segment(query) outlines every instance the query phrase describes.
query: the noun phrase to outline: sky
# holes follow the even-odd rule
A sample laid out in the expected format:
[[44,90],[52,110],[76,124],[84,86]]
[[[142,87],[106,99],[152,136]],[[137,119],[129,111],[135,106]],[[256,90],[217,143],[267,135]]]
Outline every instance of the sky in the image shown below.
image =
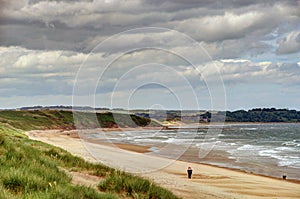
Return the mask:
[[287,108],[300,110],[300,1],[246,0],[223,1],[201,0],[78,0],[0,0],[0,109],[40,105],[70,105],[133,109],[138,108],[149,109],[193,109],[226,110],[249,109],[259,107]]

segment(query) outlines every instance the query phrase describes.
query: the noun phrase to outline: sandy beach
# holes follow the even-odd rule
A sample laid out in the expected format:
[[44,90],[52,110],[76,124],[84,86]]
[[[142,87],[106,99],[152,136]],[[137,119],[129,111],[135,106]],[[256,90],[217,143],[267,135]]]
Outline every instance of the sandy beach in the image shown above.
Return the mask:
[[[256,175],[234,170],[201,164],[173,160],[149,155],[143,153],[147,152],[147,147],[133,145],[123,144],[114,145],[106,143],[102,143],[86,142],[79,138],[76,131],[71,131],[63,132],[59,130],[49,130],[45,131],[32,131],[25,133],[32,139],[42,141],[62,148],[91,162],[101,162],[109,166],[130,172],[152,180],[156,183],[170,190],[177,195],[183,198],[300,198],[300,183]],[[186,170],[189,165],[193,168],[193,176],[191,180],[187,179]]]

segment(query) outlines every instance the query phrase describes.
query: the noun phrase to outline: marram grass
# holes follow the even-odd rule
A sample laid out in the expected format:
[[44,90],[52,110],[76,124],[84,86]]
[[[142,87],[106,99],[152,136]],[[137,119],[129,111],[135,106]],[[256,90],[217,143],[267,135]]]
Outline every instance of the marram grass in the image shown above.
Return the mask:
[[116,172],[112,172],[109,176],[107,176],[105,180],[101,181],[98,186],[101,191],[107,191],[116,193],[120,194],[125,197],[136,198],[159,198],[168,199],[177,198],[175,195],[168,191],[152,183],[148,180],[144,179],[140,177],[125,173],[126,172],[114,171]]

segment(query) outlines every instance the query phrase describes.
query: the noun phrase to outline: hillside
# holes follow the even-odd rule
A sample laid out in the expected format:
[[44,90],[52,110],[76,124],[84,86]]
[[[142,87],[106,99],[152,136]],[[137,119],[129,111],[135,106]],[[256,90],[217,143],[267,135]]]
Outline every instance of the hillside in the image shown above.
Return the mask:
[[[2,110],[0,113],[0,124],[4,125],[4,124],[17,129],[21,129],[26,131],[30,130],[49,129],[75,129],[74,120],[72,111],[56,110],[24,110],[20,111],[6,110]],[[104,113],[97,113],[96,116],[98,121],[92,120],[95,114],[86,112],[74,112],[75,117],[77,121],[76,126],[78,128],[94,128],[99,127],[103,128],[118,127],[125,127],[148,126],[159,126],[159,124],[154,121],[152,121],[148,118],[144,118],[139,116],[133,115],[121,114],[108,112]],[[117,117],[117,123],[115,120]]]

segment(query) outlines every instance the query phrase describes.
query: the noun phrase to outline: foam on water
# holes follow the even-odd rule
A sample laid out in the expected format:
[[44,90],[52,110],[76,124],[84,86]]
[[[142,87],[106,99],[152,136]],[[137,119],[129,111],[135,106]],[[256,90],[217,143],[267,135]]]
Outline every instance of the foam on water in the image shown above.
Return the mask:
[[162,140],[158,139],[148,138],[144,138],[146,139],[135,139],[133,140],[135,144],[136,143],[142,143],[140,144],[147,143],[154,143],[152,144],[163,142]]
[[277,156],[278,153],[279,152],[274,150],[270,149],[268,150],[263,150],[258,152],[259,155],[262,156],[270,157],[275,158],[280,160],[281,158],[278,154]]
[[300,164],[299,159],[297,160],[285,159],[287,160],[280,161],[278,164],[278,166],[285,167],[287,166],[290,167],[297,169],[300,169]]
[[294,148],[288,147],[276,147],[278,148],[274,148],[278,151],[283,151],[294,152],[298,152],[296,151],[300,152],[300,151]]
[[183,143],[190,144],[195,140],[193,139],[189,139],[175,138],[170,138],[161,142],[166,143],[180,144]]
[[247,127],[249,128],[245,127],[247,128],[239,128],[242,130],[246,130],[253,131],[257,130],[257,128],[253,128]]
[[296,149],[285,147],[276,147],[278,148],[266,150],[260,151],[259,150],[259,155],[262,156],[266,157],[270,157],[278,160],[278,166],[285,167],[283,166],[287,166],[295,168],[300,168],[300,158],[299,156],[295,156],[291,155],[294,153],[287,153],[290,152],[297,152],[294,154],[298,153]]
[[299,147],[300,145],[300,141],[296,140],[292,140],[294,141],[287,141],[282,143],[283,146],[295,146]]
[[237,148],[237,150],[244,151],[250,151],[248,150],[253,151],[257,151],[260,147],[261,149],[261,147],[248,144],[246,144],[242,146]]

